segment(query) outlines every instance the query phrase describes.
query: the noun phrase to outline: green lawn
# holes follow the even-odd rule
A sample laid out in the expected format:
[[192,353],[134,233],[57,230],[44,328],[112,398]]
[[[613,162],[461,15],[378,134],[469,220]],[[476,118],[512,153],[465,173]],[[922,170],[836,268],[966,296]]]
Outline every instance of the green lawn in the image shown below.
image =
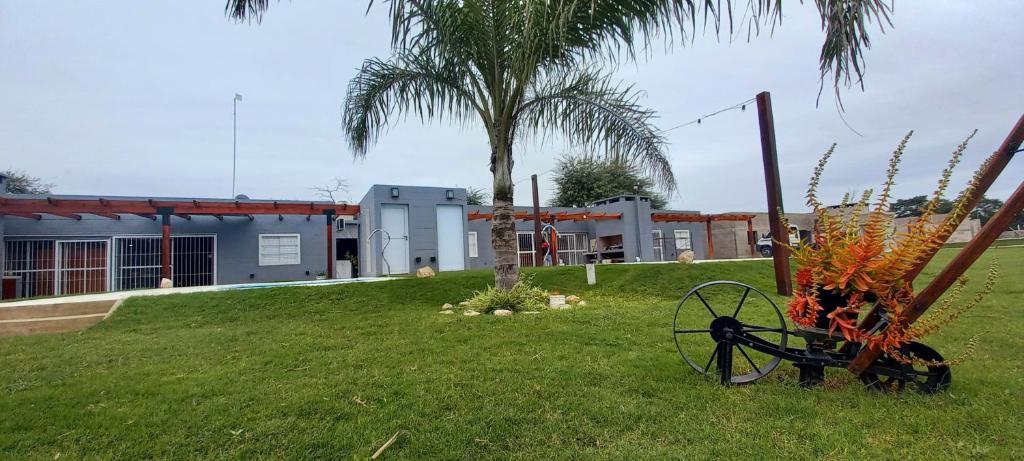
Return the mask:
[[[987,329],[974,357],[954,369],[952,390],[932,396],[882,394],[866,390],[846,370],[831,370],[825,387],[807,390],[796,385],[796,370],[787,363],[754,385],[724,388],[680,363],[670,332],[675,303],[693,284],[718,279],[738,279],[769,291],[773,283],[770,261],[691,265],[626,265],[598,267],[599,285],[588,289],[582,267],[539,270],[535,280],[547,288],[581,295],[589,304],[582,308],[506,318],[437,315],[440,304],[459,301],[492,279],[487,271],[442,274],[436,278],[338,286],[268,289],[131,299],[113,317],[82,333],[0,339],[0,459],[348,459],[365,459],[396,431],[404,431],[383,459],[875,459],[1024,458],[1024,315],[1020,301],[1024,292],[1024,248],[1004,248],[988,252],[972,272],[978,286],[992,257],[999,256],[1002,277],[996,294],[948,330],[926,342],[949,356],[957,356],[969,336]],[[956,250],[944,250],[924,277],[929,278]]]

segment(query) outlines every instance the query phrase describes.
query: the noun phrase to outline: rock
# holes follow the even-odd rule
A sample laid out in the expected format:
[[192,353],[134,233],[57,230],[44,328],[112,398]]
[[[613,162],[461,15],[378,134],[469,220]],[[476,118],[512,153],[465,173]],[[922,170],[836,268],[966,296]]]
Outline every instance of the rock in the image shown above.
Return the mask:
[[173,287],[173,283],[171,279],[166,278],[162,278],[159,287],[162,288],[171,288]]
[[538,314],[541,312],[537,311],[523,311],[525,312],[521,312],[521,314]]
[[581,300],[576,304],[579,306],[586,306],[586,301],[582,300]]
[[451,310],[443,310],[439,311],[439,314],[453,314],[453,311]]
[[565,297],[566,302],[571,303],[576,303],[581,301],[581,299],[576,295],[570,295]]
[[500,317],[509,317],[513,316],[513,311],[509,310],[501,309],[497,309],[499,310],[492,311],[493,315]]
[[471,305],[469,301],[463,301],[459,303],[459,306],[464,307]]
[[691,250],[685,250],[678,253],[677,261],[681,263],[692,263],[694,260],[694,252]]
[[433,269],[429,266],[423,266],[418,268],[416,272],[417,277],[421,278],[432,277],[436,275]]
[[468,310],[465,310],[463,315],[472,317],[481,315],[480,312],[470,309],[466,309]]
[[444,310],[451,310],[455,307],[453,305],[449,303],[445,303],[442,307],[441,309]]

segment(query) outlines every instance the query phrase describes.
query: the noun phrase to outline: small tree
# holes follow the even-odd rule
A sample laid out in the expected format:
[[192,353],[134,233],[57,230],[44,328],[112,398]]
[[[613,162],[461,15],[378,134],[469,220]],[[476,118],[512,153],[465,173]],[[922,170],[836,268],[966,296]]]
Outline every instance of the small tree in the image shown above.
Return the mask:
[[[896,218],[917,217],[922,215],[923,211],[930,201],[924,194],[910,198],[897,200],[889,206],[889,211],[895,214]],[[937,214],[947,214],[953,209],[953,203],[947,199],[942,198],[938,198],[933,211]]]
[[467,187],[467,204],[472,205],[489,205],[490,196],[483,188],[473,187]]
[[983,196],[976,207],[975,207],[970,216],[972,218],[979,219],[982,225],[986,224],[991,217],[1002,207],[1004,203],[1002,200],[989,198]]
[[54,184],[42,182],[40,178],[28,175],[26,172],[19,170],[7,170],[0,173],[2,175],[7,177],[7,192],[14,194],[37,194],[39,195],[50,194]]
[[339,197],[341,193],[347,193],[350,187],[347,181],[337,177],[331,182],[326,185],[313,187],[313,191],[319,196],[333,203],[339,203],[339,199],[336,197],[336,193]]
[[553,179],[556,188],[554,197],[549,202],[550,206],[569,207],[585,207],[601,199],[621,195],[638,195],[651,197],[653,209],[664,209],[667,205],[666,197],[655,191],[654,183],[642,173],[640,169],[625,162],[598,158],[591,156],[564,156],[559,160]]

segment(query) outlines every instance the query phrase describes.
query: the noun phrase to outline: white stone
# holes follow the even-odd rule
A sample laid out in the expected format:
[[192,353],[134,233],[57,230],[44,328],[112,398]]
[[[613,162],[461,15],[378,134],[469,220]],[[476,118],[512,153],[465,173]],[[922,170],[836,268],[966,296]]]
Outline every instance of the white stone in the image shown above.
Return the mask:
[[513,311],[509,310],[502,309],[498,309],[498,310],[493,311],[493,315],[500,317],[510,317],[513,315]]
[[581,300],[576,304],[579,306],[586,306],[586,301],[582,300]]
[[470,309],[466,309],[468,310],[465,310],[463,315],[472,317],[481,315],[480,312]]
[[565,297],[566,302],[571,303],[575,303],[580,302],[580,300],[579,296],[575,295],[570,295]]
[[440,313],[438,314],[453,314],[453,311],[451,310],[443,310],[438,312]]
[[173,283],[171,279],[166,278],[162,278],[160,282],[160,288],[173,288]]
[[521,312],[521,314],[538,314],[541,312],[537,311],[523,311],[525,312]]
[[450,310],[454,308],[454,306],[453,305],[449,303],[446,303],[442,306],[442,310]]
[[685,250],[680,252],[676,260],[681,263],[692,263],[694,260],[694,252],[691,250]]
[[416,272],[416,276],[420,278],[430,277],[434,277],[436,275],[433,269],[429,266],[423,266],[418,268]]
[[459,306],[464,307],[471,305],[469,301],[463,301],[459,303]]

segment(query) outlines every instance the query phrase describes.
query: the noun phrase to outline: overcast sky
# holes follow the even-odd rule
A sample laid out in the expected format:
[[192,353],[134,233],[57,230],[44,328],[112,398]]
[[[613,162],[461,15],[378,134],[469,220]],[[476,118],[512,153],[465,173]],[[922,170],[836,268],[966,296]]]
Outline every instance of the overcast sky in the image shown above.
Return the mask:
[[[414,118],[395,125],[363,160],[352,160],[340,130],[340,107],[348,82],[364,58],[388,55],[389,27],[381,7],[364,16],[364,1],[297,0],[274,4],[261,25],[236,24],[224,18],[222,2],[210,0],[126,2],[51,2],[0,0],[0,169],[21,169],[56,184],[55,193],[75,194],[227,197],[231,189],[232,97],[236,92],[245,95],[238,108],[238,191],[253,198],[312,199],[311,187],[342,177],[351,184],[350,200],[359,200],[370,184],[491,187],[486,139],[479,125],[422,124]],[[816,108],[820,24],[813,6],[786,1],[784,24],[771,36],[732,42],[706,35],[691,46],[655,51],[649,60],[620,67],[615,76],[647,92],[642,102],[659,112],[658,127],[665,129],[750,98],[763,89],[772,92],[785,201],[788,211],[802,210],[806,182],[818,157],[833,142],[840,143],[821,193],[824,202],[838,201],[844,192],[877,186],[889,155],[906,130],[915,129],[895,194],[904,197],[930,192],[950,152],[974,128],[980,129],[953,184],[962,186],[982,159],[994,150],[1024,109],[1023,1],[933,1],[897,2],[893,29],[883,35],[872,29],[873,48],[867,54],[866,90],[845,91],[846,120],[861,136],[846,128],[828,94]],[[680,188],[672,206],[709,212],[766,209],[756,112],[750,107],[669,132],[670,154]],[[519,145],[513,175],[517,181],[552,169],[556,157],[568,148],[559,141]],[[1024,162],[1010,165],[988,195],[1005,199],[1024,175]],[[528,179],[517,187],[516,204],[529,203]],[[541,175],[542,201],[551,195],[549,175]]]

